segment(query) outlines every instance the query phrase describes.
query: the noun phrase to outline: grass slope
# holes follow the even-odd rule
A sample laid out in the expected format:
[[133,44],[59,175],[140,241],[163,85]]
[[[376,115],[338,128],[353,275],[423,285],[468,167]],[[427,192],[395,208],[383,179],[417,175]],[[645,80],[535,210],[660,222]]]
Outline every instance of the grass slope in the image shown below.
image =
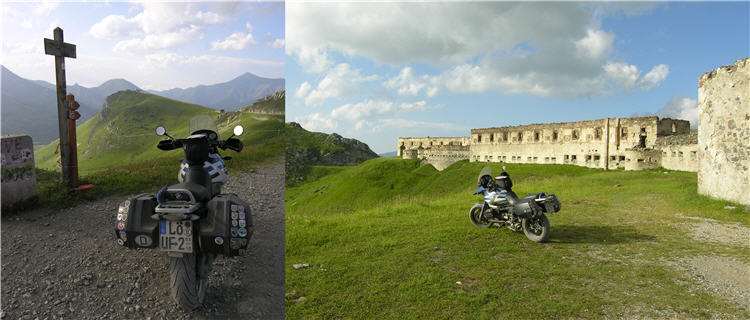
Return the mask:
[[155,146],[162,138],[155,135],[154,128],[159,125],[166,127],[169,134],[176,138],[188,136],[189,122],[193,115],[206,114],[218,116],[217,125],[220,137],[228,139],[235,125],[241,125],[245,128],[243,136],[237,137],[244,143],[244,148],[239,154],[232,151],[220,151],[223,156],[233,156],[226,163],[231,174],[237,170],[246,170],[256,165],[283,155],[284,138],[283,134],[284,116],[241,112],[229,112],[219,115],[217,111],[199,106],[187,104],[150,94],[129,91],[118,93],[110,97],[109,110],[104,122],[99,115],[78,127],[80,184],[94,183],[96,188],[76,193],[67,193],[64,187],[58,183],[60,175],[53,152],[57,145],[56,141],[35,152],[37,169],[39,200],[30,206],[66,207],[81,201],[96,199],[103,196],[151,191],[158,187],[177,183],[176,179],[179,168],[179,160],[183,158],[182,150],[162,151]]
[[343,145],[336,145],[325,139],[330,135],[324,133],[308,131],[296,124],[292,123],[286,123],[285,128],[285,133],[287,145],[285,146],[288,148],[313,150],[317,150],[316,153],[321,154],[327,152],[338,150],[344,150],[347,148]]
[[270,99],[256,102],[252,105],[241,109],[241,111],[248,111],[250,110],[261,113],[285,113],[285,99]]
[[[707,318],[717,314],[747,318],[750,314],[703,291],[690,289],[694,279],[663,264],[681,257],[713,253],[735,257],[746,263],[750,262],[748,250],[737,247],[697,242],[686,235],[684,223],[675,213],[750,224],[750,215],[723,209],[727,202],[711,200],[696,194],[696,173],[656,170],[630,172],[597,170],[565,165],[507,165],[518,194],[543,191],[556,193],[562,201],[563,210],[550,216],[552,231],[550,243],[537,244],[507,229],[480,229],[473,226],[468,217],[469,208],[481,199],[474,195],[476,176],[485,164],[461,161],[441,172],[412,160],[378,158],[354,167],[314,169],[304,184],[286,190],[286,264],[287,316],[291,318],[417,318],[444,319],[543,318],[662,317],[663,313],[689,317]],[[310,268],[294,269],[292,264],[307,263]],[[490,164],[497,175],[501,164]]]

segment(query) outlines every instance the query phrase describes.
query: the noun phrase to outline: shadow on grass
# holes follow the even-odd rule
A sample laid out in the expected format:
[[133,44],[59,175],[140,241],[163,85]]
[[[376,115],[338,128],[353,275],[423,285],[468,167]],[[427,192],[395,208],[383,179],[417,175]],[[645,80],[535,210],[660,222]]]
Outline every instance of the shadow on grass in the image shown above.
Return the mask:
[[609,244],[614,244],[634,242],[642,242],[657,241],[656,237],[640,233],[634,228],[626,226],[606,226],[566,225],[554,226],[553,224],[549,243],[586,243]]

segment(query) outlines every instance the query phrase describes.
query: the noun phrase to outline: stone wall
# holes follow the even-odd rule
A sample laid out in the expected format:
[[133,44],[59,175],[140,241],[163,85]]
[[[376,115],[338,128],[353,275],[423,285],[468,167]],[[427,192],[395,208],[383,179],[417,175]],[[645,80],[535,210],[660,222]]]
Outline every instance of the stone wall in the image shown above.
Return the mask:
[[461,160],[468,159],[470,150],[469,146],[457,145],[444,145],[440,146],[435,146],[428,148],[418,149],[418,158],[431,164],[438,170],[442,170],[454,163]]
[[400,157],[405,150],[416,150],[420,147],[425,148],[429,148],[435,146],[447,146],[451,145],[462,146],[469,146],[469,139],[466,137],[417,137],[405,137],[398,139],[397,156]]
[[7,136],[2,136],[1,141],[2,150],[1,155],[2,182],[0,187],[2,200],[2,207],[6,207],[11,206],[16,203],[36,196],[36,179],[32,138],[27,135],[11,135]]
[[648,148],[633,148],[623,151],[625,160],[622,164],[625,170],[643,170],[656,168],[660,166],[661,158],[661,151],[656,149]]
[[626,149],[637,147],[654,147],[660,125],[670,127],[673,122],[683,130],[684,125],[669,118],[669,124],[664,124],[655,116],[650,117],[622,118],[612,118],[574,122],[477,129],[471,130],[471,144],[470,161],[493,162],[570,164],[595,168],[611,168],[624,167],[627,157]]
[[661,150],[661,166],[667,169],[694,172],[698,172],[698,133],[696,129],[688,133],[657,137],[656,148]]
[[699,78],[698,99],[699,108],[698,157],[699,164],[698,177],[698,193],[714,197],[750,205],[750,68],[750,57],[736,61],[732,66],[724,66],[704,74]]
[[[398,138],[398,155],[408,159],[419,158],[431,163],[441,161],[436,167],[452,163],[437,159],[454,159],[453,162],[467,158],[474,162],[537,163],[545,164],[569,164],[594,168],[638,170],[661,166],[662,159],[668,159],[666,167],[674,170],[697,171],[697,157],[690,157],[697,148],[697,143],[674,145],[674,141],[683,141],[685,136],[690,135],[690,123],[685,120],[649,116],[629,118],[611,118],[573,122],[472,129],[470,137],[416,138]],[[671,156],[672,149],[688,156],[680,158],[663,157],[662,152],[667,152]],[[436,149],[444,147],[460,146],[460,151],[450,149]],[[435,155],[428,159],[427,154]],[[660,150],[662,146],[669,150]]]

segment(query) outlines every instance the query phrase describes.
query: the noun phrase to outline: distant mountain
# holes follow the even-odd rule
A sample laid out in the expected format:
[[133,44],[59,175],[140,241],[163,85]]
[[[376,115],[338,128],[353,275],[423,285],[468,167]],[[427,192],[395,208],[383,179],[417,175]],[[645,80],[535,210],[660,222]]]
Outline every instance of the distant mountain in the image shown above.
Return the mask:
[[297,123],[291,122],[286,124],[284,133],[286,141],[285,155],[286,159],[286,176],[287,184],[293,184],[300,181],[311,165],[347,166],[359,164],[369,159],[378,158],[377,154],[370,149],[368,145],[355,139],[345,138],[335,133],[329,134],[307,131]]
[[259,77],[251,73],[246,73],[227,82],[211,85],[201,85],[185,89],[178,88],[162,91],[149,91],[152,93],[177,100],[201,105],[217,109],[236,110],[252,104],[259,99],[275,92],[280,91],[285,89],[285,79],[272,79]]
[[[29,80],[18,76],[3,66],[0,66],[2,75],[1,91],[2,95],[2,124],[2,134],[12,134],[23,133],[31,136],[35,144],[46,144],[59,138],[57,114],[56,91],[55,85],[41,80]],[[264,97],[284,90],[284,79],[267,79],[247,73],[230,81],[213,85],[203,85],[186,89],[174,89],[163,91],[154,91],[155,94],[182,101],[220,109],[235,110],[250,106],[258,100]],[[76,84],[68,85],[67,92],[73,94],[81,106],[78,111],[82,117],[76,122],[79,126],[100,111],[107,96],[122,90],[141,90],[135,84],[123,79],[115,79],[107,81],[96,87],[89,88]],[[259,112],[283,114],[284,106],[276,100],[256,107],[268,109]]]
[[[22,78],[3,66],[0,66],[1,80],[0,89],[2,100],[0,107],[2,111],[2,135],[8,134],[23,133],[31,136],[35,144],[46,144],[59,138],[57,107],[57,97],[55,85],[39,80],[30,80]],[[88,88],[75,84],[67,88],[67,92],[73,94],[81,106],[78,110],[82,117],[76,123],[81,124],[98,113],[106,96],[118,91],[129,89],[138,89],[134,84],[121,79],[108,81],[97,87]]]
[[397,151],[391,151],[393,152],[389,152],[378,154],[381,157],[396,157],[397,155]]

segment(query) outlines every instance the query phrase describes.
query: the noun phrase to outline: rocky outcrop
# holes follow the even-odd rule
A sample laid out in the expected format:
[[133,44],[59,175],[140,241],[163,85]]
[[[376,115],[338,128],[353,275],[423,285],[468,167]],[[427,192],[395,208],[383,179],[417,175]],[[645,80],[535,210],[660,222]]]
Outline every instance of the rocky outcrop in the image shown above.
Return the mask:
[[274,93],[268,95],[258,100],[257,102],[261,102],[271,100],[281,99],[285,98],[285,90],[281,90]]
[[355,139],[343,137],[337,133],[328,134],[316,132],[310,132],[301,127],[298,123],[290,122],[286,127],[287,146],[285,150],[287,183],[293,184],[302,180],[306,170],[312,165],[350,166],[359,164],[367,160],[379,157],[376,153],[371,150],[368,145]]

